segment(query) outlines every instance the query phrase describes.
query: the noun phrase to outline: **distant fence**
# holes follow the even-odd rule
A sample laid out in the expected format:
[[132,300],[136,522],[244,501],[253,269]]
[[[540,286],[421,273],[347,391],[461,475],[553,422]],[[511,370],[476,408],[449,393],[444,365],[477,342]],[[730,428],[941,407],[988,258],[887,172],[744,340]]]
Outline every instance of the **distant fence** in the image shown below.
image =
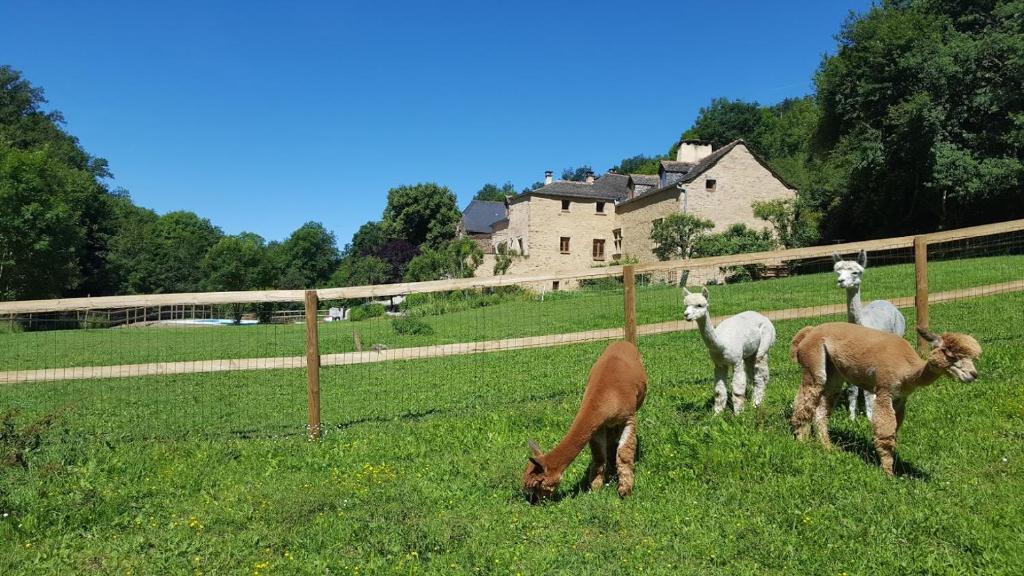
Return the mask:
[[[252,370],[306,368],[310,434],[320,434],[319,387],[320,367],[371,364],[394,360],[441,357],[552,346],[662,334],[693,329],[693,324],[682,321],[679,291],[671,288],[682,278],[769,279],[742,284],[753,287],[726,293],[713,288],[712,311],[717,319],[747,308],[758,309],[773,319],[793,319],[845,314],[846,306],[832,280],[814,279],[813,290],[800,283],[772,284],[781,276],[830,271],[833,252],[850,256],[864,249],[871,257],[863,288],[904,308],[914,308],[917,325],[928,326],[928,304],[1024,290],[1024,261],[1013,258],[1024,253],[1024,219],[937,233],[806,248],[540,274],[307,290],[283,290],[143,295],[0,302],[0,327],[8,324],[0,364],[0,384]],[[401,320],[393,309],[368,322],[321,323],[324,302],[353,303],[396,296],[417,297],[424,317]],[[980,257],[993,258],[963,279],[928,284],[929,255],[934,263]],[[235,332],[197,327],[216,322],[216,314],[229,308],[277,320],[260,328],[241,327]],[[525,287],[531,290],[506,294],[513,304],[491,307],[487,295]],[[31,331],[43,327],[84,329],[83,334],[49,335]],[[906,272],[871,272],[870,267],[905,264]],[[570,297],[551,288],[580,285],[580,296]],[[445,326],[438,318],[447,318],[458,327]],[[446,299],[430,300],[441,293]]]

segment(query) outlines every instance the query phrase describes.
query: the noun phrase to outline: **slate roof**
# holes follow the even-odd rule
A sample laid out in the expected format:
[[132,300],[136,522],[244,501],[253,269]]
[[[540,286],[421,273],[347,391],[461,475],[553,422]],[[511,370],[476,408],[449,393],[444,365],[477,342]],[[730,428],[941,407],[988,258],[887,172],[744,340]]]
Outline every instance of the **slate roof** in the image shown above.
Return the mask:
[[651,186],[657,186],[660,181],[659,175],[635,174],[630,174],[629,177],[634,183],[642,185]]
[[[678,185],[691,182],[703,173],[712,167],[723,157],[738,145],[746,145],[742,139],[738,139],[713,152],[692,166],[681,179],[657,190],[653,190],[640,196],[625,201],[619,204],[626,204],[642,198],[646,198],[657,193],[674,188]],[[764,167],[784,185],[788,188],[795,190],[795,188],[769,167],[765,161],[747,147],[748,152]],[[687,164],[680,162],[662,161],[662,165],[669,164]]]
[[661,166],[666,172],[681,173],[685,173],[689,171],[693,168],[694,164],[686,162],[663,160],[659,162]]
[[463,230],[467,233],[472,234],[491,233],[493,224],[505,218],[505,206],[504,202],[477,200],[473,199],[463,212],[462,217]]
[[629,177],[621,174],[606,173],[592,183],[560,180],[528,192],[519,195],[515,199],[520,199],[530,195],[540,195],[601,200],[613,202],[628,197],[629,190],[628,183]]

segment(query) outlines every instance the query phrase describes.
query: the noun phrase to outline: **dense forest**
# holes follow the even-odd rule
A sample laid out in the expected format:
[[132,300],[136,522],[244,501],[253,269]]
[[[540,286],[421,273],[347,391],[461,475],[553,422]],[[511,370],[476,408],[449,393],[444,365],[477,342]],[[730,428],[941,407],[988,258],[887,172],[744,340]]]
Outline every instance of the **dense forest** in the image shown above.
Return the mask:
[[[787,246],[898,235],[1024,217],[1024,0],[891,0],[846,20],[838,34],[835,54],[824,58],[814,76],[814,94],[769,105],[724,98],[712,100],[680,137],[705,140],[719,146],[741,137],[800,192],[796,203],[762,207],[759,215],[777,224],[783,233],[773,241]],[[110,168],[105,160],[91,156],[65,128],[60,112],[44,111],[44,92],[11,67],[0,65],[0,300],[65,296],[347,285],[469,276],[482,257],[473,242],[455,237],[459,214],[454,193],[433,182],[390,189],[381,219],[363,224],[343,249],[321,224],[309,221],[281,242],[268,242],[254,233],[226,235],[210,221],[188,211],[159,214],[134,204],[126,191],[109,189]],[[624,159],[614,168],[621,173],[656,173],[659,159],[673,157],[675,143],[662,155],[638,155]],[[482,186],[477,198],[500,199],[517,191],[510,182]],[[708,242],[716,250],[743,250],[755,244],[740,236]],[[566,168],[561,177],[582,180],[590,166]]]

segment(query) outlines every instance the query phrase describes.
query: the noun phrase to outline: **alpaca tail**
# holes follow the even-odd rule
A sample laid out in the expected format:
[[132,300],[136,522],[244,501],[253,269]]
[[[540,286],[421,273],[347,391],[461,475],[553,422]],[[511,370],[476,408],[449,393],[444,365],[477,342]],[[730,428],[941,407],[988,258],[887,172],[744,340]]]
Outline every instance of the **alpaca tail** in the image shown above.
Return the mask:
[[791,358],[795,361],[797,360],[797,351],[800,344],[814,327],[812,326],[807,326],[798,331],[792,339],[790,353]]

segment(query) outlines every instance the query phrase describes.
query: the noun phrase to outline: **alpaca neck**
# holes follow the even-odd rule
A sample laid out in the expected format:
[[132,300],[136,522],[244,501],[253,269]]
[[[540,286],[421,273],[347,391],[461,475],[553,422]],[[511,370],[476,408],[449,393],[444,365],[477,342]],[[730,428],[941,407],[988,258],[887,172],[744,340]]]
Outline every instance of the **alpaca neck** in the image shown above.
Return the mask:
[[708,313],[697,319],[698,327],[703,340],[708,348],[717,351],[722,351],[723,347],[710,321]]
[[944,369],[935,365],[930,361],[921,361],[921,364],[916,369],[910,382],[915,387],[927,386],[931,384],[945,373]]
[[847,299],[848,322],[860,325],[862,316],[862,303],[860,295],[860,285],[849,288],[846,289]]
[[545,455],[545,468],[550,472],[562,473],[572,462],[576,457],[587,445],[594,434],[604,422],[597,422],[585,407],[578,413],[565,437],[560,441],[558,445]]

